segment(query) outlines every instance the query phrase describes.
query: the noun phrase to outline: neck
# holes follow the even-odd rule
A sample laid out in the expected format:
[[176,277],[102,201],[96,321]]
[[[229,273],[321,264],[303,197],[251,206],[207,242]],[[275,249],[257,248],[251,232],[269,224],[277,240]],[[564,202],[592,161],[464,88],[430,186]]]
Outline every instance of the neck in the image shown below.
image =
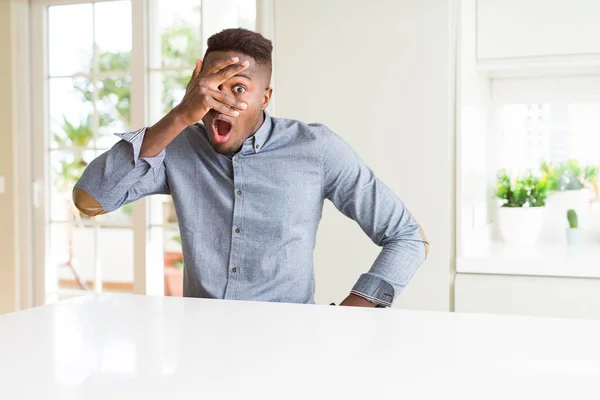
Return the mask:
[[252,136],[259,130],[263,123],[265,118],[265,113],[263,112],[265,111],[261,112],[259,117],[257,120],[257,121],[251,130],[251,133],[246,137],[248,138]]

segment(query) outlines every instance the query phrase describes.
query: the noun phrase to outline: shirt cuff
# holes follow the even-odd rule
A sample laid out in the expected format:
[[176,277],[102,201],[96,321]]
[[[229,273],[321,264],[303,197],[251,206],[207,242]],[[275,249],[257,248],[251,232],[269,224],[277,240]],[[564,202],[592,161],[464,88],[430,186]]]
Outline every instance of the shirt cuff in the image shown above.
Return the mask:
[[384,307],[388,307],[392,305],[395,295],[393,286],[380,278],[369,274],[362,274],[350,293],[364,298],[377,306]]
[[136,131],[124,133],[115,133],[115,137],[116,136],[132,144],[133,150],[133,162],[135,167],[139,158],[147,162],[151,167],[154,173],[156,173],[162,164],[164,160],[165,156],[165,150],[163,149],[160,153],[155,156],[151,157],[139,157],[141,146],[147,129],[148,128],[144,127]]

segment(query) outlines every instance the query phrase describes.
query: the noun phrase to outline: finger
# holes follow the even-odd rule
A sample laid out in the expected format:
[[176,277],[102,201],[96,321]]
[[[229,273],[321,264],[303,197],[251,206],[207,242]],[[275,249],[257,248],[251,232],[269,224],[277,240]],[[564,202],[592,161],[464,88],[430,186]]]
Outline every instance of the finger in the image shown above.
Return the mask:
[[192,79],[195,79],[200,73],[201,72],[203,63],[202,60],[198,59],[196,61],[196,65],[192,75]]
[[246,69],[249,65],[249,61],[245,61],[239,64],[230,65],[220,70],[211,76],[212,83],[218,86],[230,78],[234,76],[240,72]]
[[217,60],[211,64],[207,65],[206,74],[207,75],[211,75],[226,67],[230,65],[237,64],[239,61],[239,57],[231,57],[233,58],[223,59]]
[[234,97],[217,90],[210,90],[210,94],[213,98],[219,102],[229,106],[234,109],[243,110],[247,109],[247,103],[238,100]]
[[196,80],[202,69],[202,61],[199,59],[196,60],[196,65],[193,71],[191,78],[186,87],[186,93],[188,89],[189,91],[190,86],[193,85],[194,81]]
[[227,105],[218,101],[213,98],[210,103],[210,108],[218,112],[231,117],[235,117],[239,116],[239,111],[238,111]]

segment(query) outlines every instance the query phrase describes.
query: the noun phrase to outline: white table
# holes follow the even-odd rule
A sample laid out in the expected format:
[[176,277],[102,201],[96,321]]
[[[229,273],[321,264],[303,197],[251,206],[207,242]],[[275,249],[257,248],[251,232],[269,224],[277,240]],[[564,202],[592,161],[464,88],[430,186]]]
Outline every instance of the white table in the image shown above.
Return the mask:
[[41,399],[284,399],[461,399],[600,399],[600,321],[546,319],[408,311],[389,309],[370,309],[117,295],[101,295],[81,298],[58,304],[0,316],[0,399]]

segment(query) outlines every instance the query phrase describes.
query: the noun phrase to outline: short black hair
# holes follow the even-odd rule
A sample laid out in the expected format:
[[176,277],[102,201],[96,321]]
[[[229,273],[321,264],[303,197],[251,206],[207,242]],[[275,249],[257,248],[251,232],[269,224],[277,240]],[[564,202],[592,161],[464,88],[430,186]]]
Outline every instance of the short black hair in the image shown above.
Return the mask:
[[211,36],[207,42],[208,47],[206,51],[205,56],[212,52],[219,51],[235,51],[246,55],[254,59],[260,65],[267,66],[270,72],[272,68],[272,56],[273,46],[271,40],[267,39],[259,33],[249,30],[241,28],[231,28],[222,31]]

